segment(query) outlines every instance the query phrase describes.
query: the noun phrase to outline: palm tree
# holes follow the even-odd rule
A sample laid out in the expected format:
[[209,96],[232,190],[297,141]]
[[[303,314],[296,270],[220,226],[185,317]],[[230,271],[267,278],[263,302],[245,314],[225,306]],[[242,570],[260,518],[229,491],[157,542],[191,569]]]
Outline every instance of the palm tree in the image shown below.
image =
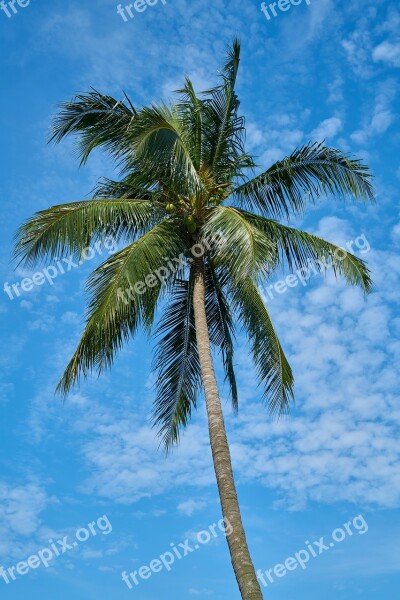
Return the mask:
[[245,121],[238,113],[239,103],[235,90],[241,47],[236,39],[229,52],[217,86],[197,96],[188,77],[174,104],[154,104],[136,109],[125,94],[123,102],[92,89],[63,104],[53,123],[51,140],[58,142],[70,134],[77,134],[82,165],[96,147],[107,150],[120,169],[119,181],[100,179],[90,200],[59,205],[37,213],[19,228],[15,253],[28,264],[66,252],[78,257],[89,244],[111,235],[126,246],[108,258],[89,277],[88,288],[91,295],[85,329],[74,354],[57,387],[65,396],[74,384],[94,370],[99,374],[113,363],[117,351],[141,327],[156,334],[158,346],[155,354],[156,392],[153,418],[166,450],[179,441],[180,430],[187,425],[200,393],[204,389],[212,454],[223,514],[233,529],[227,538],[235,574],[243,600],[261,600],[262,595],[246,542],[234,480],[229,449],[211,351],[219,351],[235,411],[239,405],[234,365],[235,322],[246,331],[266,404],[273,415],[287,414],[293,397],[293,375],[263,300],[260,286],[283,262],[291,271],[308,267],[311,260],[319,269],[323,260],[350,284],[361,286],[367,294],[372,284],[366,263],[325,240],[278,222],[303,212],[307,198],[313,202],[324,195],[374,200],[369,168],[339,151],[311,142],[256,176],[254,159],[245,151]]

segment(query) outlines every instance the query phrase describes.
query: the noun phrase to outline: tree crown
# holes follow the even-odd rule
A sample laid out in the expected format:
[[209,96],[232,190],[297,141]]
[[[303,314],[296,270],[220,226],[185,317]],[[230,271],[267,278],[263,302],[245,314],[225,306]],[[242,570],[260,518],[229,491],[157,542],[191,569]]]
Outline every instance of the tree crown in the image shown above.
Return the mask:
[[311,260],[320,270],[320,260],[329,261],[335,273],[368,292],[373,284],[365,263],[354,255],[338,253],[338,246],[278,221],[303,213],[308,202],[326,196],[372,201],[374,197],[370,170],[359,161],[321,143],[306,144],[258,175],[255,162],[245,148],[245,119],[239,115],[239,102],[235,89],[240,57],[240,45],[236,39],[230,49],[217,86],[197,96],[189,77],[177,94],[177,102],[135,108],[127,95],[120,102],[93,89],[61,105],[52,125],[51,140],[57,142],[74,133],[83,165],[96,147],[105,149],[121,170],[119,180],[100,179],[90,200],[57,205],[33,215],[17,232],[16,254],[28,264],[65,252],[78,256],[92,242],[111,235],[126,244],[93,272],[87,284],[90,295],[86,326],[76,350],[59,383],[58,390],[66,395],[74,383],[94,369],[99,373],[111,365],[119,348],[141,326],[152,332],[160,300],[167,298],[155,331],[158,341],[153,365],[157,373],[154,417],[166,447],[178,440],[180,427],[185,426],[196,403],[201,384],[193,309],[193,281],[195,264],[202,261],[206,288],[206,308],[211,344],[220,351],[234,407],[238,404],[233,355],[236,318],[247,333],[264,398],[273,414],[287,413],[293,394],[293,375],[263,301],[260,286],[284,261],[291,270],[305,268]]

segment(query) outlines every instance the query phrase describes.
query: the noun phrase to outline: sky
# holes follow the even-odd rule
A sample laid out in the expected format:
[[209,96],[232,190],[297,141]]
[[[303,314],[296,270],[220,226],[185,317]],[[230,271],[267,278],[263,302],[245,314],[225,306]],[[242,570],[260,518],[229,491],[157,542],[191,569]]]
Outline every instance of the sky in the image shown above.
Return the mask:
[[[397,598],[400,580],[400,468],[398,366],[400,358],[400,312],[398,307],[400,227],[398,192],[400,181],[399,123],[400,13],[396,3],[385,0],[310,0],[266,16],[257,0],[168,0],[122,16],[113,0],[22,0],[0,10],[2,95],[0,115],[2,139],[1,182],[1,284],[0,311],[2,337],[0,395],[0,568],[0,598],[38,600],[56,594],[59,600],[97,598],[240,600],[225,541],[208,440],[204,403],[200,405],[179,446],[166,458],[159,448],[150,419],[153,397],[151,364],[152,341],[140,334],[119,355],[112,370],[99,379],[92,378],[73,391],[64,403],[54,393],[55,386],[83,330],[86,277],[113,249],[99,247],[85,263],[77,267],[62,261],[45,281],[21,292],[22,281],[50,265],[27,269],[12,261],[13,235],[20,224],[35,212],[55,204],[88,198],[98,177],[114,175],[109,157],[98,152],[80,170],[72,139],[57,146],[47,145],[49,125],[58,103],[92,87],[121,99],[125,90],[136,107],[171,97],[188,73],[198,91],[213,86],[227,46],[237,35],[243,45],[237,89],[246,120],[248,148],[265,168],[310,140],[323,141],[365,161],[375,173],[376,205],[355,204],[329,199],[309,208],[305,217],[291,223],[348,248],[369,263],[375,286],[368,298],[328,273],[299,280],[295,287],[264,290],[264,297],[296,376],[296,402],[289,419],[273,421],[262,402],[245,339],[238,337],[235,361],[239,382],[240,410],[234,416],[221,379],[221,391],[243,519],[256,569],[265,572],[265,597],[274,600]],[[163,555],[162,569],[126,585],[121,573],[137,571]],[[298,554],[296,568],[273,569]],[[41,561],[14,567],[41,552]],[[181,549],[169,566],[172,548]],[[286,276],[275,275],[271,285]]]

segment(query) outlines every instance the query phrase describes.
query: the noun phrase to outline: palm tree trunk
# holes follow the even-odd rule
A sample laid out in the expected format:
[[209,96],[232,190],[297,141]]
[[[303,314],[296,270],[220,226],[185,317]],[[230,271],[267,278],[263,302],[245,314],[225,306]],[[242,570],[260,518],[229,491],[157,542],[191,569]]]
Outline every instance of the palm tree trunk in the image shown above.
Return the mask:
[[204,265],[203,259],[196,259],[194,266],[194,286],[193,299],[197,342],[207,409],[211,449],[222,508],[223,515],[230,525],[231,532],[227,537],[232,563],[241,594],[242,600],[262,600],[263,598],[248,548],[242,522],[233,475],[230,452],[226,434],[223,414],[212,360],[205,306],[205,288]]

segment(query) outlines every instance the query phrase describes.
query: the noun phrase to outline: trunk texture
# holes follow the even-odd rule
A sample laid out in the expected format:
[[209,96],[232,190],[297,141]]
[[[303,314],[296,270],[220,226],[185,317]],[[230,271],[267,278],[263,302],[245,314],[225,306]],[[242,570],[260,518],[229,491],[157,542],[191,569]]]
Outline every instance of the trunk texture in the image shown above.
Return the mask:
[[241,594],[242,600],[263,600],[261,590],[250,555],[242,522],[234,480],[229,447],[226,434],[223,414],[212,360],[205,306],[205,287],[204,264],[202,259],[197,259],[194,268],[194,295],[193,299],[197,342],[207,409],[211,449],[223,515],[233,530],[227,537],[232,563]]

